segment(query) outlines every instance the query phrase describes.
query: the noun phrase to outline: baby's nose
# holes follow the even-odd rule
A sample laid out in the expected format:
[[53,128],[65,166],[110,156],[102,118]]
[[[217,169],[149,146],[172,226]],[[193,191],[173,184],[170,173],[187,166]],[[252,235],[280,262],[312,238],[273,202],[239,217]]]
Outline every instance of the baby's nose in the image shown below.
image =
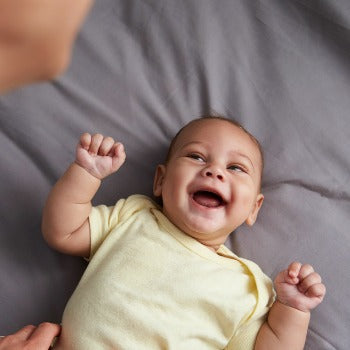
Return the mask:
[[211,177],[216,178],[221,181],[225,179],[224,178],[222,171],[217,167],[211,167],[206,169],[205,170],[204,175],[208,177]]

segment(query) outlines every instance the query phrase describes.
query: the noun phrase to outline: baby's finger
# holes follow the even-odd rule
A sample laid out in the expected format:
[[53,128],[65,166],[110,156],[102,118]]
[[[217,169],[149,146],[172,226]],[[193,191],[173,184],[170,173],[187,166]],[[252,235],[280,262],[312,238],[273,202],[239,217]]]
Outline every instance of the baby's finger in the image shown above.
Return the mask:
[[115,143],[113,138],[111,137],[105,137],[102,142],[99,148],[98,153],[99,155],[104,156],[109,155],[111,151],[112,150]]
[[320,299],[320,301],[322,301],[326,293],[326,288],[324,284],[320,283],[316,284],[314,284],[306,291],[305,295],[308,297],[312,298],[316,297]]
[[289,270],[288,269],[281,271],[277,276],[274,283],[286,283],[290,284],[295,285],[299,282],[299,279],[295,277],[291,277],[289,274]]
[[302,264],[299,262],[294,262],[290,264],[288,268],[288,275],[291,279],[296,280],[298,278]]
[[302,264],[299,274],[299,278],[302,280],[306,278],[306,277],[314,272],[314,268],[309,264],[304,264],[303,266]]
[[306,278],[301,279],[301,280],[298,286],[298,290],[302,293],[305,293],[313,285],[321,283],[322,280],[320,275],[319,274],[315,272],[312,272],[305,277]]
[[115,171],[119,169],[120,167],[124,162],[126,158],[126,156],[123,144],[122,144],[118,142],[114,144],[112,152],[113,152],[113,170]]
[[89,149],[89,153],[95,155],[97,155],[101,144],[104,138],[102,134],[95,134],[92,136],[91,143]]
[[91,142],[91,135],[88,133],[83,133],[80,137],[79,144],[83,149],[88,150],[90,146]]
[[111,151],[111,155],[114,156],[119,157],[123,157],[125,154],[124,145],[122,143],[118,142],[116,142],[113,146],[113,147]]

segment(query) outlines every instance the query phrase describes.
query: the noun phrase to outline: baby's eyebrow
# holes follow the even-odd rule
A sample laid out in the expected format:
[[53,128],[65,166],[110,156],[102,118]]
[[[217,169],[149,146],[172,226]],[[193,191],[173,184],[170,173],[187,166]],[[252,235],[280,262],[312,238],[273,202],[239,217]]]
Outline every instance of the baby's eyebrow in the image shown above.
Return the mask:
[[254,171],[255,169],[254,165],[253,163],[249,156],[248,156],[245,154],[241,152],[233,150],[234,151],[229,152],[234,156],[238,156],[243,158],[247,160],[248,160],[251,165]]
[[182,148],[184,148],[190,145],[197,145],[195,144],[200,145],[204,145],[205,143],[206,142],[198,141],[190,141],[188,142],[181,147]]
[[205,142],[197,141],[192,141],[188,142],[180,147],[179,146],[179,150],[181,150],[185,149],[190,146],[194,146],[196,145],[201,146],[205,146]]

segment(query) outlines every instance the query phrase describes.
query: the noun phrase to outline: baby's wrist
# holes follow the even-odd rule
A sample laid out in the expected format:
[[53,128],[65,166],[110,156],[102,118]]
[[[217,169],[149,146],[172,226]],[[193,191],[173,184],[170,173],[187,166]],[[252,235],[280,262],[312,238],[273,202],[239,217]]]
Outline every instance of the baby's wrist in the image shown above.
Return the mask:
[[310,314],[310,310],[306,308],[300,307],[302,306],[296,307],[298,306],[294,304],[296,303],[290,303],[282,300],[277,296],[275,303],[279,303],[279,304],[289,308],[294,309],[301,312],[308,314]]
[[75,160],[72,165],[75,166],[76,166],[81,170],[83,170],[86,175],[88,175],[94,179],[100,181],[101,183],[102,179],[95,175],[94,176],[94,172],[90,170],[83,165],[81,164],[76,160]]
[[102,181],[102,178],[98,177],[95,173],[94,169],[90,169],[79,163],[79,161],[75,160],[73,164],[77,165],[78,167],[82,169],[91,176],[96,179],[100,181]]

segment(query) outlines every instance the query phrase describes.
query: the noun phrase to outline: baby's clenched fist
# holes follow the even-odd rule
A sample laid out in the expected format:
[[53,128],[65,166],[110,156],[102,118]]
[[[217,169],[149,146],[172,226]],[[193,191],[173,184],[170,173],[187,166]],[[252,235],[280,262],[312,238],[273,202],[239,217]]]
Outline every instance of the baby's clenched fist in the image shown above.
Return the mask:
[[100,134],[96,134],[92,135],[88,133],[83,133],[81,137],[76,149],[76,158],[75,162],[86,170],[92,175],[100,180],[117,171],[125,161],[126,156],[123,144],[117,142],[111,137]]
[[326,293],[326,289],[319,274],[315,272],[312,266],[308,264],[302,264],[298,262],[292,262],[286,270],[281,271],[275,279],[275,287],[277,294],[277,300],[284,304],[297,309],[301,311],[308,312],[321,303]]

